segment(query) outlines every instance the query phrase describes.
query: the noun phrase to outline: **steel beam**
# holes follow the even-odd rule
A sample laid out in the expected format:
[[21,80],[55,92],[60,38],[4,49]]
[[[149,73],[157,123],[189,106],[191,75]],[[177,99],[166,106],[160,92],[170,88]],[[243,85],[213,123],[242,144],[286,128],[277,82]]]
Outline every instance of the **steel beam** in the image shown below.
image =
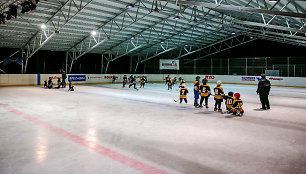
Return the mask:
[[231,39],[230,38],[230,43],[224,44],[222,43],[226,43],[225,41],[221,42],[217,42],[214,44],[209,45],[203,48],[202,50],[207,49],[206,54],[206,55],[199,57],[195,59],[184,62],[183,64],[186,64],[194,61],[195,60],[199,60],[204,58],[221,52],[227,50],[241,45],[255,40],[257,38],[251,39],[247,36],[243,36],[242,38],[235,37]]
[[235,6],[222,4],[208,3],[191,1],[173,0],[161,0],[159,1],[163,1],[175,3],[180,5],[199,6],[200,6],[213,9],[216,10],[223,10],[230,11],[245,12],[261,14],[277,15],[281,16],[298,18],[302,19],[306,19],[306,14],[300,13],[288,12],[269,10],[256,8],[240,6]]

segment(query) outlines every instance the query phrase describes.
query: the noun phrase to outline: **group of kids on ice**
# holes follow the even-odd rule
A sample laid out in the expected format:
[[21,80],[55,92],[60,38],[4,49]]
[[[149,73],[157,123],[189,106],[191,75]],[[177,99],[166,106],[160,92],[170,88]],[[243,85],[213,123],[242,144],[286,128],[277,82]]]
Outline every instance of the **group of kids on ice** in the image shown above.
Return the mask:
[[[138,77],[131,75],[128,79],[126,75],[124,75],[123,80],[123,84],[122,88],[124,88],[127,83],[129,82],[129,89],[132,85],[134,88],[134,89],[138,89],[136,87],[136,78]],[[141,89],[143,87],[144,89],[145,83],[147,83],[147,77],[145,76],[141,76],[140,79],[140,87]],[[114,83],[116,79],[115,75],[114,77],[113,75],[113,79],[112,83]]]
[[[64,78],[61,82],[61,78],[58,78],[57,83],[58,86],[54,88],[60,89],[58,88],[66,88],[66,81]],[[46,79],[44,82],[44,88],[49,88],[49,89],[53,88],[53,86],[52,77],[49,77],[48,83]],[[71,79],[69,82],[69,87],[68,91],[74,91],[74,86],[72,84]]]
[[[223,87],[221,87],[221,80],[217,81],[217,86],[213,89],[214,91],[214,98],[215,102],[214,111],[217,111],[223,113],[221,107],[221,103],[225,100],[226,111],[225,113],[231,114],[238,116],[242,116],[244,112],[242,108],[243,102],[240,98],[240,94],[239,93],[235,93],[235,94],[231,91],[226,95],[224,94]],[[194,84],[194,106],[197,108],[202,108],[203,106],[203,102],[205,101],[204,107],[208,108],[208,98],[210,97],[211,93],[211,89],[209,85],[207,83],[208,80],[204,78],[202,81],[202,84],[200,84],[200,76],[197,76],[195,81]],[[180,88],[180,102],[181,104],[184,99],[185,103],[187,103],[187,93],[189,92],[187,88],[186,87],[186,82],[180,77],[179,76]],[[166,82],[168,85],[168,91],[175,84],[176,78],[172,79],[168,75],[166,78]],[[198,102],[199,96],[201,96],[200,101],[200,105]]]

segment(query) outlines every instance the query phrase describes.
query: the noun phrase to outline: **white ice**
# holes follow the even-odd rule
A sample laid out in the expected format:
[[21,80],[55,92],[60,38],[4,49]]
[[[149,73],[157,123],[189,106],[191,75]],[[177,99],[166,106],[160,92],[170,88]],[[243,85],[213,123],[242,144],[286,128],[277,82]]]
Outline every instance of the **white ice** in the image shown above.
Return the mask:
[[[94,149],[97,145],[105,147],[130,158],[168,173],[201,174],[223,174],[227,173],[238,174],[254,173],[259,174],[306,174],[306,89],[296,88],[272,87],[270,96],[271,110],[259,111],[260,105],[259,98],[256,94],[256,86],[223,84],[224,92],[239,92],[244,102],[243,106],[245,113],[243,117],[233,117],[213,111],[214,100],[210,96],[209,103],[210,109],[198,109],[193,107],[193,95],[192,84],[188,84],[188,104],[173,102],[180,97],[176,87],[170,92],[164,84],[153,84],[147,83],[144,89],[137,90],[126,88],[122,88],[121,84],[85,85],[75,87],[75,92],[69,92],[65,89],[44,89],[40,87],[0,87],[0,174],[7,174],[126,174],[143,173],[130,165],[122,163],[118,157],[110,158]],[[49,127],[48,124],[89,141],[86,145],[77,144],[71,136]],[[27,115],[43,122],[27,119]],[[216,84],[209,84],[213,88]]]

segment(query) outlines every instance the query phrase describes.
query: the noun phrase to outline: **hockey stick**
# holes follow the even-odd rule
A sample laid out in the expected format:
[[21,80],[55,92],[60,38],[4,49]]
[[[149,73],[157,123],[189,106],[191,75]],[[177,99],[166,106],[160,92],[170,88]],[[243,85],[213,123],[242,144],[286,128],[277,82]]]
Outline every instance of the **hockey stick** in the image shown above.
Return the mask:
[[176,100],[173,101],[177,102],[181,99],[180,98]]

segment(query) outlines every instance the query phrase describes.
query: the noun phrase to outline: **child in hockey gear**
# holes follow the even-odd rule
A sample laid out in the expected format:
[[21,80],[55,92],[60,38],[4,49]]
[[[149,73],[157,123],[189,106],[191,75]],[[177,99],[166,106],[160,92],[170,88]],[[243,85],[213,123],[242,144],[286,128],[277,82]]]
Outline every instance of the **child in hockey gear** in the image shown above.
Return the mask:
[[123,80],[123,84],[122,88],[124,88],[127,82],[127,77],[128,76],[124,75]]
[[232,110],[233,114],[238,116],[242,116],[243,115],[244,111],[242,108],[243,103],[241,99],[240,100],[240,95],[239,93],[235,93],[234,95],[235,99],[233,103]]
[[165,77],[166,85],[168,84],[170,77],[169,75]]
[[148,83],[147,76],[144,76],[145,82],[146,83]]
[[200,76],[197,76],[195,81],[194,84],[194,105],[195,107],[199,107],[198,101],[199,97],[199,92],[200,80]]
[[115,74],[114,76],[113,74],[112,80],[112,84],[115,82],[116,78]]
[[173,87],[176,83],[176,77],[174,77],[172,81],[172,82]]
[[44,88],[48,88],[47,80],[45,80],[44,83]]
[[74,85],[73,87],[70,79],[69,83],[69,87],[68,91],[74,91]]
[[171,89],[172,91],[172,84],[173,82],[171,78],[169,78],[168,83],[168,90]]
[[225,100],[226,109],[226,113],[231,113],[231,109],[233,105],[233,102],[235,98],[233,96],[233,92],[229,92],[228,95],[224,95],[223,97]]
[[145,77],[143,75],[140,79],[140,88],[143,87],[144,89],[145,83]]
[[132,86],[134,86],[134,89],[138,89],[136,87],[136,76],[135,76],[131,78],[130,81],[129,88]]
[[180,91],[180,102],[181,104],[184,99],[185,103],[187,103],[187,98],[188,88],[187,90],[186,85],[187,84],[183,83],[181,88]]
[[53,88],[53,84],[52,79],[53,78],[49,77],[48,84],[48,88]]
[[207,85],[207,79],[203,79],[202,81],[203,85],[202,83],[199,88],[200,88],[199,91],[201,96],[200,103],[200,107],[204,107],[202,105],[205,98],[205,105],[207,109],[208,107],[208,99],[210,95],[210,87],[211,86]]
[[57,81],[58,86],[54,88],[56,88],[59,89],[61,85],[61,79],[59,77]]
[[223,101],[223,94],[224,96],[223,88],[221,86],[221,81],[219,81],[221,80],[217,81],[217,85],[214,89],[215,95],[214,94],[215,106],[214,111],[217,111],[218,108],[218,112],[222,112],[221,105],[221,104]]

